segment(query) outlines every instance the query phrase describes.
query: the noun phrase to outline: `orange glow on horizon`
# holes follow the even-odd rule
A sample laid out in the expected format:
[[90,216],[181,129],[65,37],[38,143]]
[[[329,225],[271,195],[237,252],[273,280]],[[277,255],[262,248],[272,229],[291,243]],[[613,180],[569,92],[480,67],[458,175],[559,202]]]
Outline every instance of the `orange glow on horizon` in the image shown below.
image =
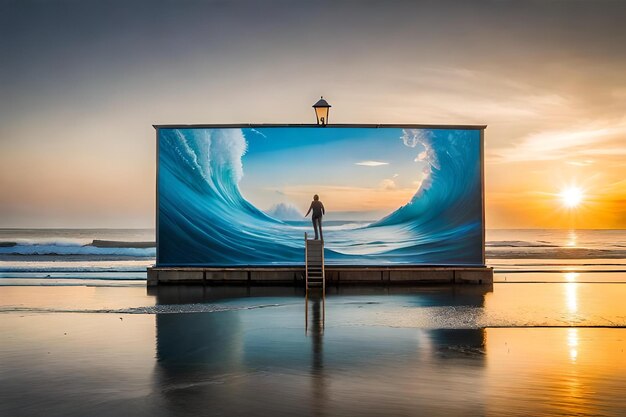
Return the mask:
[[[549,165],[542,161],[488,166],[486,174],[486,210],[487,228],[549,228],[572,229],[626,229],[626,179],[621,179],[623,168],[607,164],[601,172],[596,165],[582,166],[555,162]],[[518,171],[525,174],[513,178],[509,172]]]

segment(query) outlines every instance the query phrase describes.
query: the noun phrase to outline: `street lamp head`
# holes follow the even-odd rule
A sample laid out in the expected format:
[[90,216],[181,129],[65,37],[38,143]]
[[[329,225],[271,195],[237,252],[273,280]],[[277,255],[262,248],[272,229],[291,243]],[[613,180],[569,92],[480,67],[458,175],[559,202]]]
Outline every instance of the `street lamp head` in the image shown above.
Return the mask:
[[317,120],[317,124],[321,126],[325,126],[328,122],[329,107],[331,107],[326,100],[325,101],[322,96],[313,106],[315,110]]

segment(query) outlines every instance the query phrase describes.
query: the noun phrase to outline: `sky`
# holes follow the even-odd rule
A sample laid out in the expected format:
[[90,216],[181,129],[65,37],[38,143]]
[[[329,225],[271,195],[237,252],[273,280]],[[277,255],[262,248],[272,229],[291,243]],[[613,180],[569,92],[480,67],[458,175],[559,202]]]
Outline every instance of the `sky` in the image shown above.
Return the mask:
[[[332,104],[329,123],[485,124],[486,218],[488,228],[626,228],[626,24],[626,2],[618,0],[404,1],[264,1],[0,0],[0,227],[154,227],[155,184],[155,135],[151,124],[188,123],[314,123],[313,103],[322,95]],[[570,186],[581,190],[584,196],[579,206],[567,208],[559,195]]]
[[[428,161],[417,157],[426,150],[421,143],[405,144],[402,128],[377,129],[365,128],[307,128],[271,128],[243,129],[247,144],[247,151],[243,158],[243,176],[240,186],[243,196],[257,207],[266,211],[281,203],[294,208],[302,217],[308,209],[314,194],[319,194],[328,212],[327,219],[377,220],[408,203],[421,186]],[[449,135],[459,134],[465,136],[468,131],[422,131],[425,138],[445,141]],[[478,147],[479,131],[472,131]],[[471,164],[478,161],[462,161]]]

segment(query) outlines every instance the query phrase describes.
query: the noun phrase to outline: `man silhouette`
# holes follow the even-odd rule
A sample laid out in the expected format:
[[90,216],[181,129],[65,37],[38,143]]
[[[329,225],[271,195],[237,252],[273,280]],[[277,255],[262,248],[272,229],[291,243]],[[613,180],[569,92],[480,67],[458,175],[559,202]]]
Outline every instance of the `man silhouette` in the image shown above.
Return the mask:
[[319,229],[319,237],[323,242],[322,225],[322,216],[325,215],[325,210],[323,205],[321,201],[319,201],[319,197],[316,193],[313,198],[313,200],[305,216],[306,217],[312,210],[312,221],[315,233],[315,240],[319,239],[318,238],[318,227]]

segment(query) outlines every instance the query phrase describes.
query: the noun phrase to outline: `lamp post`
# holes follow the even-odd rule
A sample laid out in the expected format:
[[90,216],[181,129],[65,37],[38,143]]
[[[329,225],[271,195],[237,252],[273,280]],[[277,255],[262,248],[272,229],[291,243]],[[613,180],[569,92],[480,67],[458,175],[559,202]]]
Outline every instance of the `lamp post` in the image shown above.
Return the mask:
[[315,110],[317,121],[318,126],[324,126],[328,123],[328,119],[329,109],[331,107],[325,99],[324,101],[323,96],[312,106]]

